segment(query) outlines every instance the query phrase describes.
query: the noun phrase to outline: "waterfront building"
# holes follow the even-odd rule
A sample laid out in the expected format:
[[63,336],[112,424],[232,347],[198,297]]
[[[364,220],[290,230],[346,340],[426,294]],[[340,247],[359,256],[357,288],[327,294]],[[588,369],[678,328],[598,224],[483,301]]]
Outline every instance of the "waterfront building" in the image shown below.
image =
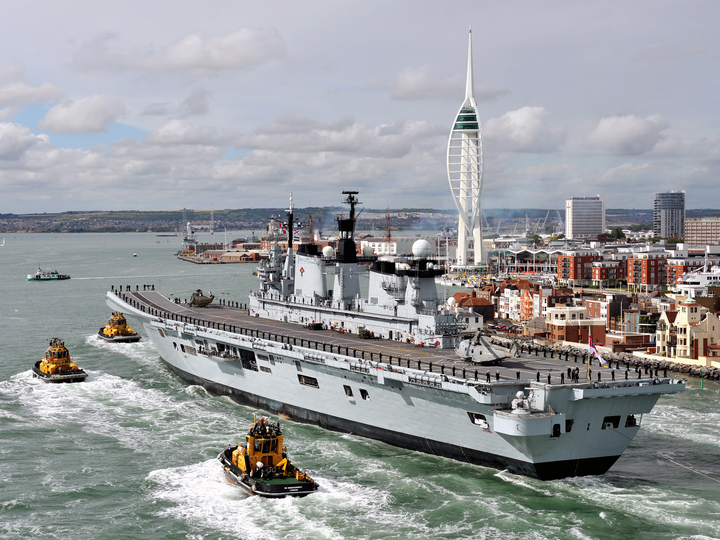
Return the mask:
[[633,285],[638,288],[644,288],[647,290],[652,290],[661,286],[665,286],[667,281],[665,264],[668,257],[668,252],[651,251],[644,253],[633,253],[627,260],[627,281],[628,285]]
[[700,360],[703,365],[711,365],[711,358],[717,359],[720,354],[720,321],[714,313],[698,303],[692,302],[678,305],[675,312],[665,311],[661,313],[656,330],[656,354],[671,358]]
[[683,238],[685,230],[685,191],[669,191],[671,192],[654,193],[653,231],[655,235],[664,238]]
[[585,306],[558,306],[547,309],[546,322],[546,329],[549,339],[556,341],[564,341],[587,344],[589,336],[592,336],[594,342],[598,344],[604,344],[606,335],[606,320],[599,318],[588,318]]
[[596,250],[567,250],[557,257],[558,280],[566,283],[571,286],[587,286],[591,284],[593,278],[592,269],[594,262],[603,260],[603,256]]
[[685,258],[673,257],[667,259],[665,267],[666,269],[666,285],[670,288],[675,288],[675,287],[684,274],[697,270],[703,267],[705,262],[704,259],[699,259],[695,258],[691,259]]
[[606,320],[606,327],[608,330],[611,328],[610,321],[615,320],[619,317],[623,317],[623,313],[628,311],[630,307],[630,301],[628,297],[622,294],[615,295],[613,294],[605,294],[605,295],[587,298],[583,300],[588,318],[598,318]]
[[572,303],[574,297],[572,289],[545,287],[537,287],[533,290],[524,290],[521,300],[521,320],[526,321],[540,317],[545,318],[548,308],[558,305],[567,305]]
[[720,243],[720,217],[710,217],[706,218],[693,218],[685,220],[685,231],[683,237],[685,244],[692,246],[705,246]]
[[623,257],[621,258],[597,261],[592,263],[592,285],[601,288],[614,287],[618,285],[618,281],[626,279],[626,259]]
[[[468,53],[468,60],[465,98],[456,116],[449,138],[447,152],[447,174],[453,200],[459,213],[458,234],[456,257],[457,266],[478,265],[484,263],[482,236],[481,195],[483,180],[483,145],[481,129],[474,94],[474,88],[472,54],[472,34],[470,30]],[[468,257],[472,250],[473,258]]]
[[605,217],[605,202],[603,196],[598,195],[593,197],[572,197],[566,201],[566,227],[565,236],[569,239],[577,239],[594,238],[605,233],[606,226]]

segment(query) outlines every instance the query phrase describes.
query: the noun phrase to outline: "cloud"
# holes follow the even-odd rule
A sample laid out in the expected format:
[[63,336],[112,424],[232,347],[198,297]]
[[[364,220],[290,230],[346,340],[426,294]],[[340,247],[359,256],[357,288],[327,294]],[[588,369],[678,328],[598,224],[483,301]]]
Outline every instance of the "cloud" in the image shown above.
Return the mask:
[[152,103],[141,112],[141,116],[167,116],[172,114],[175,109],[171,107],[168,103]]
[[567,133],[566,128],[554,128],[547,125],[548,112],[542,107],[533,107],[527,106],[514,111],[507,112],[499,118],[488,120],[484,126],[483,133],[488,143],[495,145],[499,151],[528,152],[554,152],[566,141]]
[[695,40],[691,42],[685,42],[681,43],[673,41],[671,45],[663,44],[657,42],[645,45],[638,50],[632,57],[634,60],[642,62],[658,62],[692,56],[702,55],[710,51],[709,47]]
[[219,138],[215,128],[203,126],[194,126],[182,120],[177,119],[169,122],[146,136],[145,141],[155,144],[164,145],[197,145],[216,146],[223,143],[223,139]]
[[439,142],[438,136],[446,136],[446,129],[429,126],[426,122],[408,122],[400,120],[392,124],[385,124],[372,128],[356,123],[352,117],[344,117],[327,124],[322,124],[293,114],[277,119],[269,124],[261,127],[254,133],[239,136],[235,144],[237,148],[242,148],[289,151],[298,153],[328,152],[366,156],[396,158],[406,155],[412,151],[414,147],[423,147],[430,139]]
[[40,129],[52,131],[56,133],[89,133],[107,131],[107,125],[114,122],[127,111],[121,102],[104,95],[96,95],[56,105],[49,110],[44,118],[39,121],[38,125]]
[[[367,85],[366,90],[390,90],[392,99],[402,101],[438,99],[445,98],[454,98],[458,99],[464,94],[465,84],[465,77],[457,76],[441,79],[435,79],[431,77],[429,66],[421,66],[419,67],[409,67],[396,74],[392,81]],[[488,102],[510,93],[508,89],[495,88],[482,86],[475,89],[475,97],[477,102]]]
[[15,115],[18,111],[18,107],[6,107],[2,109],[0,109],[0,121],[5,121],[13,119]]
[[211,92],[202,87],[197,87],[192,91],[190,95],[186,98],[178,105],[174,106],[166,102],[162,103],[152,103],[141,112],[141,116],[173,116],[181,118],[186,118],[192,116],[199,116],[206,115],[209,111]]
[[201,87],[197,87],[192,92],[181,104],[178,111],[181,118],[185,118],[191,116],[198,116],[207,114],[209,110],[209,101],[212,93]]
[[638,155],[650,151],[661,141],[666,137],[662,132],[670,127],[670,124],[658,115],[653,115],[644,119],[631,115],[602,118],[596,127],[590,134],[587,139],[589,145],[604,152],[622,155]]
[[66,93],[62,89],[50,83],[44,83],[35,87],[29,85],[24,82],[24,69],[22,65],[17,63],[0,64],[0,107],[8,105],[31,105],[37,103],[53,102],[61,98]]
[[207,38],[204,34],[197,32],[188,34],[172,45],[166,46],[157,51],[149,50],[123,54],[111,52],[110,44],[119,39],[117,34],[102,34],[79,50],[73,60],[73,66],[82,71],[105,70],[110,69],[121,70],[170,71],[180,72],[192,76],[202,76],[215,75],[223,71],[248,69],[273,59],[284,58],[287,53],[284,41],[276,30],[267,30],[243,28],[218,38]]
[[48,140],[47,136],[41,135],[34,135],[29,128],[19,124],[13,123],[0,123],[0,160],[5,161],[17,161],[29,150],[34,146],[47,144]]

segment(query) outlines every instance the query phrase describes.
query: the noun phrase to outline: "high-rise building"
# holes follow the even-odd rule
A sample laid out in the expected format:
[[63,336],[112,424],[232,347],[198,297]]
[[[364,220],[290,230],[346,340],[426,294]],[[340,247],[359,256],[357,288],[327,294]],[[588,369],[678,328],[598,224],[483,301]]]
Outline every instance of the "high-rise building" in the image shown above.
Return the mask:
[[[454,202],[459,213],[458,234],[458,245],[456,255],[457,265],[463,266],[480,264],[484,261],[482,239],[481,194],[483,179],[483,149],[481,129],[474,94],[472,55],[472,34],[470,29],[465,98],[453,124],[448,143],[447,158],[447,174]],[[472,262],[468,256],[471,249],[474,253]]]
[[664,238],[683,238],[685,226],[685,191],[669,191],[671,192],[655,193],[654,197],[653,231],[655,235]]
[[593,197],[572,197],[566,201],[566,230],[565,234],[568,239],[573,239],[594,238],[605,232],[605,202],[603,196],[598,195]]
[[720,243],[720,217],[710,217],[708,218],[693,218],[685,220],[683,237],[687,245],[694,246],[705,246]]

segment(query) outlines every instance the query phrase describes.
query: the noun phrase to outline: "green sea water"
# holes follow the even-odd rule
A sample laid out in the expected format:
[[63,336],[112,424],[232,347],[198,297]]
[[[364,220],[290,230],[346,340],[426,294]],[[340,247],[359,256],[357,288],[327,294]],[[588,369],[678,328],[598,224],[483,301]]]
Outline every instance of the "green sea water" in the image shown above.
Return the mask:
[[[607,539],[720,538],[720,385],[691,379],[686,393],[661,399],[624,455],[606,475],[546,482],[395,448],[382,443],[281,420],[292,460],[320,482],[320,492],[302,499],[267,500],[249,496],[225,482],[216,454],[243,434],[256,411],[181,381],[164,367],[151,343],[145,339],[136,344],[107,344],[94,336],[111,314],[102,297],[111,286],[153,284],[166,295],[186,298],[198,287],[230,301],[246,302],[247,292],[256,285],[251,265],[194,265],[176,260],[180,239],[145,234],[5,235],[5,246],[0,248],[0,538],[117,539],[387,539],[391,538],[466,539]],[[79,365],[91,374],[83,384],[49,385],[32,378],[30,368],[43,355],[49,337],[62,337]],[[25,281],[37,267],[71,274],[72,280],[54,283]]]

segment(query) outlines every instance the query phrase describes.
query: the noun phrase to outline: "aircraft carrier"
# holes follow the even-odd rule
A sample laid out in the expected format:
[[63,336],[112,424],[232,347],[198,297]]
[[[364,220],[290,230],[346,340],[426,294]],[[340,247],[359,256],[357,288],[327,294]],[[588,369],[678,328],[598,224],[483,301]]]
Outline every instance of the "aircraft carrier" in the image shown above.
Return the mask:
[[[417,253],[415,259],[392,265],[373,264],[370,270],[370,295],[385,290],[381,309],[370,299],[361,299],[354,289],[355,262],[340,261],[341,291],[305,297],[296,288],[311,263],[320,271],[334,254],[304,247],[300,265],[293,264],[291,247],[285,260],[275,259],[259,276],[264,286],[256,300],[272,307],[268,309],[250,299],[249,310],[219,305],[200,308],[175,303],[155,291],[107,291],[106,302],[113,309],[140,320],[164,362],[183,379],[243,403],[292,419],[387,442],[402,447],[548,480],[605,473],[625,450],[661,395],[684,392],[685,382],[662,377],[612,381],[606,368],[604,381],[561,381],[560,373],[581,365],[571,360],[533,356],[504,359],[499,367],[488,367],[460,358],[448,344],[458,342],[461,328],[423,287],[435,279],[424,253]],[[402,303],[414,308],[423,328],[422,339],[410,339],[411,333],[391,334],[378,323]],[[362,339],[359,327],[366,328],[375,323],[383,340]],[[343,256],[355,249],[350,234],[344,236]],[[409,307],[399,315],[407,326],[414,318]],[[354,320],[359,322],[355,331],[337,322]],[[317,274],[312,278],[321,288],[323,284]]]

